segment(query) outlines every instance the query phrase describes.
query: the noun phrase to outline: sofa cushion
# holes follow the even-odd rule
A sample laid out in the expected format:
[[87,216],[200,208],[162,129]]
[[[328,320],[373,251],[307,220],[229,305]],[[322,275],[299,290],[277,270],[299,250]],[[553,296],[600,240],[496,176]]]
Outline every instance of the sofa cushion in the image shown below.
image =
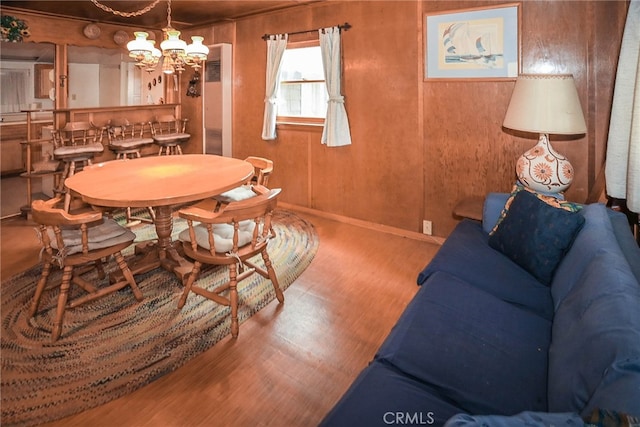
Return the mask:
[[442,425],[447,419],[462,411],[439,395],[438,390],[405,375],[394,368],[378,361],[374,361],[367,368],[363,370],[340,400],[325,417],[319,425],[325,427],[346,427],[365,426],[370,427],[396,425]]
[[441,395],[467,413],[512,415],[525,410],[545,410],[547,406],[547,356],[551,327],[550,322],[532,313],[505,302],[452,275],[436,271],[423,285],[406,309],[377,353],[376,360],[389,364],[407,375],[438,389]]
[[557,309],[562,301],[582,275],[584,270],[590,262],[598,253],[601,248],[616,251],[620,251],[606,207],[601,204],[591,204],[585,206],[580,213],[585,219],[585,223],[575,239],[571,248],[567,253],[557,269],[552,282],[551,291],[555,309]]
[[508,212],[489,239],[489,246],[503,253],[538,279],[541,283],[550,285],[555,271],[558,265],[571,246],[577,233],[583,225],[585,220],[582,216],[576,213],[553,207],[542,201],[534,195],[526,191],[520,191],[515,197]]
[[547,319],[552,319],[554,310],[550,291],[548,287],[543,285],[527,272],[500,253],[488,247],[488,236],[477,222],[465,220],[458,224],[431,261],[418,276],[418,285],[423,284],[434,272],[441,271],[454,275],[502,300],[527,309]]
[[558,307],[553,324],[553,339],[549,353],[549,411],[575,411],[587,416],[593,409],[599,408],[637,415],[640,409],[640,286],[631,272],[628,264],[619,250],[602,249],[591,260],[579,279]]

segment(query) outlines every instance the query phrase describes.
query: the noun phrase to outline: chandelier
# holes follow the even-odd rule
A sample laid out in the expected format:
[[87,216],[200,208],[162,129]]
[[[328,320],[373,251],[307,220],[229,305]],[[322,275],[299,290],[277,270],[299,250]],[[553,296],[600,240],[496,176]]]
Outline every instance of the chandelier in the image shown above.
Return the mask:
[[[180,31],[174,29],[171,25],[171,0],[167,0],[167,25],[163,30],[163,40],[160,45],[160,49],[156,48],[154,40],[148,40],[149,33],[142,31],[134,32],[135,38],[127,43],[127,47],[130,57],[136,59],[136,66],[148,72],[153,72],[162,58],[162,71],[166,74],[180,73],[185,70],[185,64],[197,70],[201,67],[209,52],[209,48],[203,44],[204,37],[198,36],[191,36],[192,43],[188,45],[180,37]],[[118,11],[101,4],[96,0],[90,0],[98,7],[119,16],[129,17],[141,15],[151,10],[160,0],[155,0],[148,6],[138,11],[129,13]]]

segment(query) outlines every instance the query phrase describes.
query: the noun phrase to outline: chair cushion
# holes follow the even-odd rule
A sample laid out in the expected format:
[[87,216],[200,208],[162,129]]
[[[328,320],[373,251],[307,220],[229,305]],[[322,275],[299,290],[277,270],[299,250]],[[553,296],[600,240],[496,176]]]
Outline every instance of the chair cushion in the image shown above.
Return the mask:
[[133,138],[131,139],[119,140],[111,142],[110,146],[114,149],[118,150],[122,150],[133,149],[146,145],[151,144],[155,141],[151,138]]
[[[135,233],[121,226],[111,219],[106,218],[101,225],[88,228],[88,250],[93,250],[113,246],[128,241],[133,241],[136,237]],[[64,242],[66,255],[82,252],[82,235],[81,230],[74,228],[62,228],[62,237]],[[49,227],[48,232],[51,242],[51,246],[55,249],[59,249],[53,230]]]
[[100,143],[91,143],[93,144],[70,146],[64,146],[56,148],[53,152],[54,157],[68,157],[78,155],[80,156],[90,154],[95,154],[100,153],[104,151],[104,146]]
[[240,201],[248,199],[256,196],[257,194],[252,190],[250,185],[242,185],[244,186],[237,187],[233,189],[223,193],[215,197],[217,201],[218,200],[222,202],[229,203],[236,201]]
[[[224,253],[232,251],[233,247],[233,241],[234,229],[231,224],[213,224],[215,252]],[[238,247],[244,246],[250,243],[252,239],[255,226],[255,222],[250,220],[240,222],[238,237]],[[197,245],[207,250],[211,249],[209,242],[208,232],[206,226],[202,224],[198,224],[193,226]],[[180,233],[178,237],[180,241],[187,242],[191,242],[189,234],[189,229],[187,228]]]
[[577,234],[585,222],[584,217],[580,214],[551,206],[528,191],[520,191],[515,197],[508,212],[489,239],[489,246],[501,252],[534,276],[543,284],[550,285],[556,268],[570,248]]
[[173,133],[171,134],[158,134],[153,136],[153,140],[158,144],[162,145],[167,144],[174,144],[186,141],[192,136],[186,133]]

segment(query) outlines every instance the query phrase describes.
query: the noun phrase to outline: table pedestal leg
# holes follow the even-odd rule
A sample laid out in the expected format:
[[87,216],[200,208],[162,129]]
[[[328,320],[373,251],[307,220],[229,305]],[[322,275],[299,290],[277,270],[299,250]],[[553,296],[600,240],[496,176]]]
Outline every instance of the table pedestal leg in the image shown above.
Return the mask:
[[155,221],[156,233],[158,237],[158,243],[157,247],[158,255],[162,267],[172,272],[184,283],[185,276],[191,272],[194,265],[179,254],[171,238],[172,230],[173,226],[172,219],[173,212],[170,206],[161,206],[156,209],[156,216]]
[[[193,264],[180,255],[171,237],[173,227],[172,218],[172,210],[170,206],[162,206],[156,208],[156,214],[154,222],[158,239],[157,243],[149,241],[140,243],[135,246],[135,254],[143,256],[130,266],[130,269],[134,275],[144,273],[161,266],[163,268],[174,273],[184,284],[185,276],[189,274],[193,268]],[[114,275],[113,280],[118,279]]]

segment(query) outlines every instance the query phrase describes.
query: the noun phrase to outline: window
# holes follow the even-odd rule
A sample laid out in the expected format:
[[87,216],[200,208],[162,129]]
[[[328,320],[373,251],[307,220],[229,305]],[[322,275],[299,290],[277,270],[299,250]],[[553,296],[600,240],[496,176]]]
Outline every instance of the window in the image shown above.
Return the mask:
[[278,123],[284,123],[323,124],[326,114],[328,95],[324,75],[321,52],[318,39],[310,42],[289,43],[283,56],[280,77],[280,87],[278,95]]

